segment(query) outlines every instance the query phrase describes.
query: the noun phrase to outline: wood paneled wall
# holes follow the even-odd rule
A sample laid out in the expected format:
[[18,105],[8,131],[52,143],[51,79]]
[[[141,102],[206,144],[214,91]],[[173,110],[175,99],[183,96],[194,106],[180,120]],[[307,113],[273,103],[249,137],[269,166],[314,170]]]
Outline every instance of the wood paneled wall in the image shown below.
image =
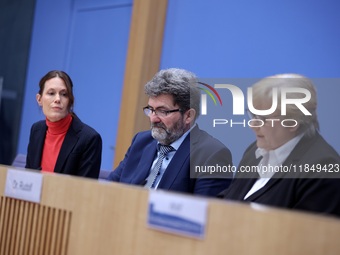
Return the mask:
[[149,120],[143,113],[142,109],[147,103],[147,98],[144,92],[144,86],[146,82],[152,78],[159,69],[162,47],[164,27],[167,7],[167,0],[134,0],[133,7],[127,58],[125,71],[123,91],[116,146],[113,168],[115,168],[123,158],[131,142],[133,137],[137,132],[148,129],[150,125]]

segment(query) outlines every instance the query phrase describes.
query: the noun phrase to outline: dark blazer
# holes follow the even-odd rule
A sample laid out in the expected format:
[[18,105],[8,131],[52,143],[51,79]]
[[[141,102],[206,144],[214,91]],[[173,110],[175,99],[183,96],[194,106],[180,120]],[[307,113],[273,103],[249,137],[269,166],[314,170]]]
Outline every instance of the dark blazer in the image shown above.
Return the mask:
[[[68,131],[67,132],[58,156],[55,167],[54,172],[78,176],[93,178],[98,178],[101,165],[102,143],[101,136],[92,128],[82,122],[78,117],[74,116]],[[41,170],[41,166],[42,154],[47,128],[45,119],[33,124],[31,128],[28,149],[27,151],[26,168]]]
[[[232,157],[228,148],[219,141],[200,129],[196,126],[184,140],[176,152],[159,183],[158,188],[161,189],[202,195],[207,196],[215,196],[223,190],[230,184],[232,175],[230,174],[222,176],[223,178],[212,178],[213,175],[195,174],[195,166],[201,166],[232,165]],[[120,163],[118,167],[109,175],[108,180],[130,184],[144,185],[153,161],[156,155],[157,141],[151,135],[151,131],[139,132],[134,138],[131,145],[126,154],[124,159]]]
[[[228,199],[249,202],[253,202],[272,206],[337,215],[340,216],[340,185],[339,172],[335,173],[314,173],[310,170],[308,175],[297,173],[292,173],[289,177],[287,173],[277,172],[265,186],[244,200],[245,196],[251,188],[259,176],[257,173],[253,174],[242,173],[238,171],[235,178],[229,188],[222,192],[219,196]],[[283,164],[283,166],[296,166],[298,170],[300,165],[304,168],[307,163],[310,169],[317,164],[325,165],[329,170],[333,165],[333,171],[339,170],[340,158],[339,154],[318,134],[310,138],[304,136],[290,154]],[[253,143],[246,151],[238,167],[239,171],[241,166],[251,166],[258,165],[261,158],[255,159],[255,152],[257,148],[256,143]],[[301,178],[306,176],[311,177],[324,177],[322,178]]]

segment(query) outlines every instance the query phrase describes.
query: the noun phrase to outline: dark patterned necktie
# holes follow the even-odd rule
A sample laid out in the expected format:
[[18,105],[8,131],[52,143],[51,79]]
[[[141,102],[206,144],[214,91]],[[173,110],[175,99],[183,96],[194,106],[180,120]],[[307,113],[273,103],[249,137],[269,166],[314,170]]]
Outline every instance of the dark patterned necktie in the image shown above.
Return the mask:
[[144,187],[148,188],[152,188],[152,187],[159,172],[164,158],[169,152],[174,150],[173,146],[161,145],[159,147],[159,156],[157,161],[155,165],[152,169],[149,175],[146,180],[146,183]]

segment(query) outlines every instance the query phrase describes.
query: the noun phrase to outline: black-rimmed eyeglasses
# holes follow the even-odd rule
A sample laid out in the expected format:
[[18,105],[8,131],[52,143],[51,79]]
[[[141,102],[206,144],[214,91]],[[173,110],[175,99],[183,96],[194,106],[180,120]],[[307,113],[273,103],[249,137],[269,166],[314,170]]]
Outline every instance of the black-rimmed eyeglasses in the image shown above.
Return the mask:
[[168,114],[175,112],[181,112],[181,109],[168,110],[160,109],[154,109],[148,106],[147,106],[143,108],[143,110],[146,116],[150,116],[153,112],[156,116],[160,117],[164,117],[168,116]]

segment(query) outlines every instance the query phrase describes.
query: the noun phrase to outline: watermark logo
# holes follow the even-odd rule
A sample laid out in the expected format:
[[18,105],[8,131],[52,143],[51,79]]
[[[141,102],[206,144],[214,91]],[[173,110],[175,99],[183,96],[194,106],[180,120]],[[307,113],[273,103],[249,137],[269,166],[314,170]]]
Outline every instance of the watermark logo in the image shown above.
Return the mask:
[[207,94],[201,94],[201,113],[202,115],[206,115],[207,113],[207,95],[211,96],[210,97],[213,101],[216,106],[217,104],[217,102],[216,97],[222,107],[222,101],[220,96],[216,90],[215,88],[208,84],[202,82],[198,82],[199,84],[204,86],[205,87],[200,87],[198,88],[206,93]]
[[[207,115],[207,95],[211,97],[215,105],[217,105],[217,101],[215,97],[216,95],[222,107],[222,101],[220,95],[215,89],[221,89],[221,92],[226,91],[227,93],[231,93],[232,99],[232,111],[233,115],[245,115],[245,102],[248,110],[252,116],[269,116],[275,112],[280,104],[281,116],[287,116],[287,105],[293,105],[301,111],[305,115],[312,115],[304,105],[306,103],[311,99],[311,95],[310,91],[304,88],[294,87],[276,88],[272,88],[272,100],[270,109],[255,109],[253,102],[253,90],[251,87],[247,88],[246,101],[243,91],[237,86],[230,84],[216,84],[213,86],[199,82],[207,88],[201,88],[206,94],[201,94],[201,115]],[[275,121],[280,121],[283,126],[288,127],[293,127],[297,125],[297,121],[293,119],[281,119],[277,118],[273,119],[272,118],[266,119],[262,117],[252,119],[247,122],[248,126],[257,127],[264,125],[265,121],[271,121],[272,127]],[[213,126],[222,124],[233,123],[233,121],[220,118],[213,120]],[[238,123],[233,124],[241,124],[246,127],[246,119],[242,122]],[[299,94],[299,97],[289,97],[293,94]],[[288,125],[287,123],[293,123],[292,125]]]

